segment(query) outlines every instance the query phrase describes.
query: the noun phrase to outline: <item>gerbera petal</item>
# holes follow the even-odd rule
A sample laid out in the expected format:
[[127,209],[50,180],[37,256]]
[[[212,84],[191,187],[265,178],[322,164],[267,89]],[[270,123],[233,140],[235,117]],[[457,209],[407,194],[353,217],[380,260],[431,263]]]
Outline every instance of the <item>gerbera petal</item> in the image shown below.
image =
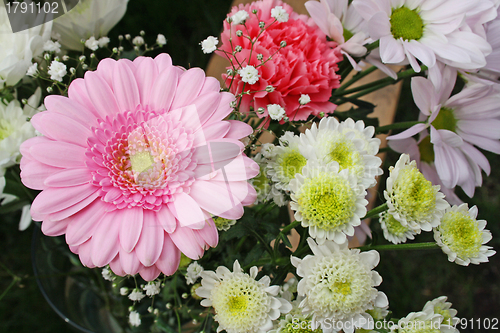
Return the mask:
[[199,68],[191,68],[183,73],[179,78],[178,86],[177,89],[178,89],[174,99],[172,103],[172,109],[180,108],[189,104],[198,96],[202,88],[205,81],[205,74],[203,70]]
[[169,234],[170,238],[178,249],[185,255],[190,258],[194,260],[201,258],[205,250],[200,246],[196,240],[196,237],[193,230],[188,227],[181,227],[179,224],[176,229],[173,233]]
[[86,149],[76,145],[64,142],[53,141],[51,142],[43,142],[32,146],[29,151],[32,157],[38,161],[53,167],[70,168],[79,168],[85,166],[85,155]]
[[141,232],[143,228],[143,209],[138,207],[136,207],[127,209],[127,220],[121,221],[120,226],[119,237],[121,246],[124,251],[129,252],[133,250],[141,236]]
[[44,180],[44,185],[48,187],[70,187],[78,185],[88,184],[92,180],[92,176],[87,168],[76,168],[74,169],[64,169],[56,172],[51,175]]
[[46,235],[55,237],[58,236],[63,235],[66,231],[69,222],[66,218],[65,220],[57,221],[44,220],[41,227],[42,232]]
[[143,267],[136,254],[135,251],[129,252],[131,253],[126,252],[123,248],[120,248],[119,253],[117,257],[121,266],[122,270],[127,274],[129,275],[133,275],[137,274],[142,267]]
[[238,139],[238,140],[248,136],[253,133],[253,130],[251,126],[247,124],[240,121],[231,120],[227,120],[231,125],[230,129],[225,135],[226,138]]
[[159,72],[161,72],[167,68],[170,67],[172,67],[172,61],[171,57],[167,54],[166,53],[162,53],[155,57],[154,60],[158,67]]
[[148,57],[143,57],[143,59],[138,66],[135,74],[140,95],[140,100],[142,105],[149,105],[150,97],[153,86],[153,84],[157,77],[159,72],[158,67],[155,61]]
[[177,269],[179,265],[180,261],[181,253],[176,245],[172,241],[168,234],[164,233],[164,241],[162,251],[156,263],[156,267],[157,267],[166,275],[172,275]]
[[116,97],[116,101],[120,110],[123,111],[127,110],[132,111],[139,105],[141,101],[139,91],[135,77],[132,71],[128,65],[123,62],[117,62],[117,63],[113,71],[113,90]]
[[147,267],[153,265],[158,259],[162,250],[164,239],[164,231],[159,221],[157,221],[155,212],[148,210],[144,210],[144,222],[141,235],[135,249],[135,253],[142,264]]
[[121,265],[119,256],[116,256],[109,264],[110,268],[113,272],[115,274],[119,276],[124,276],[128,274],[123,270],[123,269]]
[[206,219],[207,223],[204,228],[198,230],[194,230],[194,233],[200,236],[205,242],[208,246],[213,247],[217,246],[218,240],[218,232],[216,227],[212,219]]
[[64,188],[48,188],[41,192],[34,200],[31,209],[36,214],[50,214],[67,208],[76,204],[80,201],[85,199],[96,192],[97,188],[92,185],[87,184]]
[[205,219],[204,215],[197,202],[189,195],[185,193],[180,193],[175,196],[174,202],[168,202],[168,207],[177,219],[181,227],[187,227],[197,229],[203,228],[205,223]]
[[90,98],[93,104],[101,119],[105,119],[107,115],[108,116],[112,116],[120,112],[117,101],[111,88],[96,72],[85,72],[85,84]]
[[168,208],[168,207],[163,206],[160,210],[156,212],[157,218],[157,220],[162,224],[163,228],[167,233],[171,233],[175,231],[176,225],[177,224],[175,216],[172,213]]
[[119,228],[120,224],[126,217],[126,213],[120,210],[116,210],[111,212],[106,212],[98,224],[91,239],[91,254],[92,262],[98,267],[104,266],[110,263],[118,253],[120,247],[119,244]]
[[51,214],[48,217],[49,220],[54,221],[62,220],[68,218],[73,215],[80,212],[83,209],[89,205],[95,200],[96,200],[98,196],[98,192],[97,191],[93,193],[93,194],[77,203],[74,205],[67,208]]
[[144,280],[147,281],[152,281],[156,279],[159,275],[162,272],[155,266],[150,266],[152,267],[148,267],[142,268],[139,272],[139,273]]
[[43,190],[47,187],[44,182],[47,178],[56,173],[65,170],[60,168],[50,166],[39,162],[35,160],[32,160],[22,165],[20,177],[24,185],[30,188],[38,190]]
[[67,116],[53,112],[48,111],[36,114],[31,120],[31,122],[35,128],[44,135],[52,139],[75,144],[83,147],[87,147],[87,138],[93,134],[88,127],[75,120]]
[[69,245],[76,246],[80,245],[91,238],[98,224],[105,214],[107,205],[100,200],[96,200],[80,211],[79,214],[75,214],[68,218],[70,222],[66,234],[66,241]]
[[[88,121],[96,122],[96,121],[100,116],[99,112],[95,108],[92,102],[86,87],[85,79],[79,78],[73,80],[68,90],[69,104],[75,103],[84,107],[77,108],[67,107],[66,110],[74,109],[73,110],[72,114],[77,112],[80,108],[85,113],[81,116],[85,116],[88,111],[95,117],[88,117]],[[50,103],[48,106],[46,104],[47,110],[53,110],[57,112],[58,109],[55,104],[54,107],[50,107]],[[57,98],[65,98],[65,97],[53,95],[46,97],[54,100]],[[47,103],[47,101],[44,102]]]
[[150,95],[150,99],[149,103],[150,107],[154,110],[168,110],[176,93],[178,82],[178,73],[176,69],[171,66],[167,66],[164,70],[160,72],[153,84],[153,87]]

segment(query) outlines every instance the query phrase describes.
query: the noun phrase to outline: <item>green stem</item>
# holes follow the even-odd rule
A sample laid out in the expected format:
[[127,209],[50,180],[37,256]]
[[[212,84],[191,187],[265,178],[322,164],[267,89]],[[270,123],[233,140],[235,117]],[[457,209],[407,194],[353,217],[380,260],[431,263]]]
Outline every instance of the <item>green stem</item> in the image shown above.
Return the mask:
[[21,280],[19,277],[15,276],[10,284],[4,291],[0,296],[0,302],[3,298],[9,291],[13,286]]
[[243,270],[246,271],[252,267],[255,266],[259,267],[268,264],[273,264],[278,266],[288,264],[289,262],[289,258],[287,257],[282,257],[274,259],[270,257],[266,257],[258,260],[250,264],[243,267]]
[[300,225],[302,223],[299,221],[294,221],[287,226],[282,229],[281,233],[284,235],[285,235],[293,229]]
[[406,121],[408,122],[403,122],[395,123],[383,126],[376,128],[376,134],[385,133],[391,131],[389,130],[398,129],[406,129],[418,124],[422,123],[426,123],[422,121]]
[[376,66],[372,66],[366,70],[359,72],[353,76],[350,80],[345,83],[341,84],[343,85],[334,91],[333,96],[339,96],[341,92],[345,91],[345,89],[360,79],[368,75],[377,69],[377,67]]
[[377,251],[384,250],[426,250],[439,249],[439,246],[434,242],[424,242],[422,243],[417,243],[399,244],[395,244],[377,245],[373,246],[369,245],[358,247],[361,251],[372,250],[379,250]]
[[380,213],[385,211],[388,210],[388,207],[387,203],[385,203],[381,205],[372,209],[369,211],[367,213],[361,220],[369,218],[372,218]]

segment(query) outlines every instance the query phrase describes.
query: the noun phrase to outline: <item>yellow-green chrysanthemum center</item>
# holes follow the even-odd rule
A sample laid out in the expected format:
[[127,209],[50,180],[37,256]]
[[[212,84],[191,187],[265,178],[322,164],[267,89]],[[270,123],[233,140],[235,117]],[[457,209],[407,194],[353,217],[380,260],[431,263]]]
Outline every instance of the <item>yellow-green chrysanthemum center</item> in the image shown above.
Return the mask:
[[416,321],[411,321],[405,324],[403,329],[399,329],[398,332],[403,333],[440,333],[440,331],[438,323],[433,323],[429,321],[414,320]]
[[294,320],[294,321],[287,324],[286,325],[281,331],[280,329],[280,333],[321,333],[323,332],[321,328],[318,328],[314,330],[312,330],[312,324],[311,320],[307,320],[305,319],[303,320]]
[[326,230],[337,229],[350,222],[356,207],[356,196],[347,179],[337,175],[333,175],[323,172],[313,178],[306,178],[303,184],[296,194],[299,210],[303,216],[303,220],[307,221],[309,226],[314,226]]
[[224,279],[212,289],[211,295],[212,299],[212,305],[216,313],[216,319],[224,329],[242,332],[252,332],[257,331],[263,321],[268,315],[271,299],[264,290],[263,286],[246,274],[235,274],[230,277]]
[[360,260],[356,255],[341,253],[332,256],[324,257],[316,263],[313,269],[312,274],[308,276],[307,284],[311,289],[308,296],[308,304],[318,316],[324,313],[360,313],[366,311],[365,306],[375,298],[377,293],[376,289],[372,287],[372,274],[370,269],[364,264]]
[[425,179],[422,173],[417,168],[405,167],[407,168],[401,169],[397,179],[393,186],[394,194],[393,196],[395,209],[408,220],[419,222],[428,220],[429,216],[434,212],[436,205],[436,194],[437,190],[433,187],[431,182]]
[[409,231],[409,228],[404,226],[390,214],[386,213],[384,216],[384,221],[388,232],[391,234],[398,236],[402,236],[405,232]]
[[260,170],[260,172],[256,177],[252,179],[252,184],[256,191],[258,196],[259,200],[263,200],[263,196],[267,195],[267,193],[269,193],[271,185],[263,167],[261,165]]
[[347,169],[353,169],[361,165],[363,160],[362,156],[359,152],[355,150],[353,142],[351,140],[344,138],[340,138],[337,140],[333,141],[328,156],[330,159],[330,161],[337,161],[340,167],[340,170]]
[[297,150],[290,150],[285,153],[278,162],[279,164],[279,168],[281,172],[285,179],[289,179],[290,180],[294,178],[296,173],[301,173],[303,168],[307,162],[306,158]]
[[13,126],[6,120],[4,119],[0,119],[0,141],[6,138],[12,134],[14,130]]
[[219,231],[222,230],[226,231],[227,230],[233,225],[236,223],[235,220],[228,219],[220,217],[213,217],[213,220],[216,227]]
[[444,108],[441,108],[438,115],[432,123],[432,126],[436,129],[441,129],[448,130],[454,132],[456,132],[456,128],[457,120],[455,116],[454,117],[453,109],[442,107]]
[[422,19],[416,10],[411,10],[404,6],[397,9],[393,9],[390,19],[391,29],[392,36],[396,39],[403,38],[403,40],[419,40],[423,35],[424,28],[424,24]]
[[448,211],[444,216],[439,227],[442,242],[451,249],[450,250],[456,253],[458,257],[464,259],[474,257],[478,255],[482,242],[482,231],[479,230],[477,221],[468,215],[461,212],[453,211]]
[[441,308],[440,304],[434,306],[434,313],[436,313],[442,315],[444,319],[443,318],[442,324],[445,325],[453,325],[452,321],[452,317],[450,313],[449,309],[445,309]]
[[420,157],[421,161],[429,164],[433,162],[434,162],[435,157],[433,148],[433,144],[430,141],[430,136],[426,136],[418,145],[419,151],[420,153]]

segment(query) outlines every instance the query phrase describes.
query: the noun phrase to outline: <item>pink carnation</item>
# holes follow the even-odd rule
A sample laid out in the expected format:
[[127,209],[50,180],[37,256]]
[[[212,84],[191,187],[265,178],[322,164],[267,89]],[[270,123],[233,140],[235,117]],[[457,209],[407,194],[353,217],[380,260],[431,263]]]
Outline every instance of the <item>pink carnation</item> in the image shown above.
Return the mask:
[[[260,78],[255,84],[245,84],[241,79],[240,75],[231,76],[223,75],[227,86],[231,86],[230,91],[237,95],[243,91],[259,92],[244,95],[240,107],[241,111],[248,112],[252,106],[256,111],[260,106],[266,110],[260,117],[268,116],[267,108],[268,104],[279,104],[285,108],[287,116],[292,120],[306,120],[310,114],[317,115],[321,112],[332,113],[337,106],[329,101],[332,90],[340,85],[340,77],[336,72],[338,68],[337,63],[343,58],[339,50],[335,48],[337,43],[327,41],[326,36],[309,16],[296,14],[290,6],[279,0],[264,0],[233,8],[228,18],[240,10],[245,10],[251,15],[245,22],[245,26],[231,24],[226,21],[224,25],[224,30],[221,36],[222,44],[220,49],[231,54],[238,45],[243,49],[234,56],[242,67],[251,65],[257,68]],[[275,20],[271,15],[271,10],[276,6],[282,6],[289,15],[289,20],[285,22],[276,22],[270,25]],[[267,28],[259,37],[251,50],[251,42],[245,37],[249,35],[253,40],[261,33],[259,22],[264,22]],[[300,94],[308,94],[312,101],[306,105],[299,105]],[[264,91],[268,85],[274,87],[273,93]],[[240,37],[236,35],[236,30],[241,30],[245,36]],[[280,49],[281,41],[286,41],[286,46]],[[262,61],[257,59],[258,53],[263,55]],[[254,9],[258,10],[257,15],[251,13]],[[219,55],[226,57],[223,52],[218,51]],[[272,59],[260,65],[271,56]],[[232,45],[228,40],[232,38]]]
[[169,55],[163,54],[154,59],[141,57],[133,61],[103,59],[95,72],[87,72],[84,79],[77,79],[69,86],[69,97],[51,95],[45,99],[46,111],[32,117],[32,125],[44,135],[26,141],[22,146],[21,175],[23,183],[28,187],[42,191],[34,200],[31,209],[33,220],[42,221],[42,231],[49,236],[65,235],[71,251],[77,254],[86,267],[101,267],[107,265],[118,275],[139,274],[146,280],[153,280],[162,272],[169,276],[177,270],[181,252],[193,259],[201,258],[205,249],[218,245],[218,233],[210,214],[232,219],[241,218],[244,206],[254,202],[256,193],[246,180],[257,175],[259,168],[253,161],[242,154],[243,145],[239,140],[252,132],[251,127],[241,122],[223,120],[231,111],[230,104],[234,99],[233,94],[221,92],[218,81],[197,68],[186,70],[173,66]]

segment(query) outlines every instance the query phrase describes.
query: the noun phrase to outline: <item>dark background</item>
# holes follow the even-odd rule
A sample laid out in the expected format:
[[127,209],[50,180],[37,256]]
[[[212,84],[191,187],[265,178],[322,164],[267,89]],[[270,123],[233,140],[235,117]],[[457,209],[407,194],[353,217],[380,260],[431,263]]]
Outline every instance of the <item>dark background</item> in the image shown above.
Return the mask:
[[[421,310],[426,301],[446,294],[460,316],[469,319],[498,318],[500,314],[500,259],[498,255],[491,257],[489,263],[464,267],[448,262],[446,255],[439,250],[422,251],[386,251],[381,254],[381,262],[376,269],[384,279],[379,289],[387,294],[394,318],[406,316],[409,312]],[[160,51],[169,53],[172,57],[174,64],[186,67],[206,67],[210,56],[202,53],[199,43],[209,35],[218,36],[225,16],[232,1],[224,0],[198,1],[130,0],[125,18],[110,32],[111,44],[116,44],[118,34],[137,36],[142,29],[146,32],[146,43],[154,44],[158,33],[165,35],[169,43]],[[23,279],[11,289],[0,302],[0,332],[72,332],[69,327],[49,306],[41,294],[33,277],[30,251],[33,226],[21,233],[17,230],[20,213],[0,217],[0,292],[0,296],[13,280],[4,267]],[[475,204],[479,207],[479,218],[487,220],[494,237],[489,245],[499,249],[500,222],[497,217],[500,204],[500,171],[496,168],[500,163],[500,158],[493,154],[486,154],[492,166],[492,174],[484,179],[482,188],[478,188],[473,199],[462,198],[471,206]],[[410,95],[404,94],[400,98],[398,120],[417,119],[418,112]],[[432,233],[424,233],[417,237],[416,241],[432,241]],[[397,154],[389,154],[384,170],[398,159]],[[373,230],[380,231],[377,223],[373,223]],[[410,91],[406,82],[405,91]],[[486,330],[473,330],[481,333]]]

